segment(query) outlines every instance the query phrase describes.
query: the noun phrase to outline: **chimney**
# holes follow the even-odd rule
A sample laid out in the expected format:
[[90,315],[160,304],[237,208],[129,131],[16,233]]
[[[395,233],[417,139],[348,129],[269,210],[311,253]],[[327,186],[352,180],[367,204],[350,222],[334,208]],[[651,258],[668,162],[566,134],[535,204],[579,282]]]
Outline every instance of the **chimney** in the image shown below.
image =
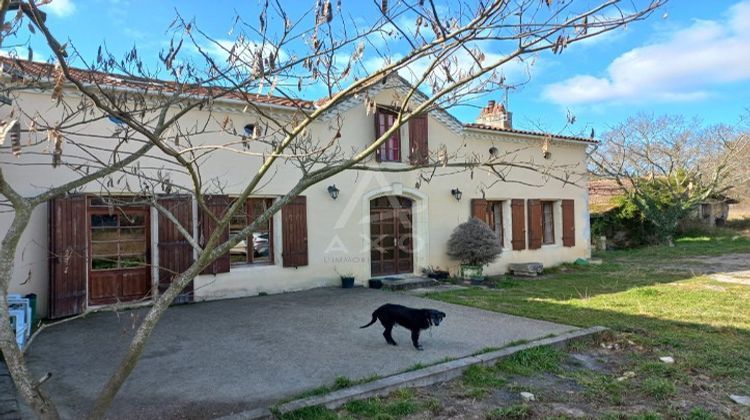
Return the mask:
[[498,103],[494,100],[489,100],[487,106],[482,109],[476,123],[486,125],[495,128],[510,130],[512,129],[512,113],[506,110],[504,105],[502,103]]

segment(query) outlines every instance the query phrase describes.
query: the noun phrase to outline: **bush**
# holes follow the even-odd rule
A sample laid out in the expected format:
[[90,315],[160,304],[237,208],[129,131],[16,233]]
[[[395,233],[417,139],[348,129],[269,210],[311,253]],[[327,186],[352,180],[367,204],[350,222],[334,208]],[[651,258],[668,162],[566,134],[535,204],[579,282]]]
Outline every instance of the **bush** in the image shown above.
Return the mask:
[[645,218],[630,197],[624,196],[617,199],[617,206],[610,210],[595,217],[592,217],[591,224],[592,233],[595,237],[602,236],[606,236],[608,246],[617,249],[630,248],[645,245],[656,244],[656,228],[654,224]]
[[463,264],[479,265],[483,266],[495,261],[502,251],[502,247],[500,243],[499,239],[489,226],[485,223],[476,218],[471,218],[468,222],[458,225],[452,233],[448,241],[448,256],[459,261]]

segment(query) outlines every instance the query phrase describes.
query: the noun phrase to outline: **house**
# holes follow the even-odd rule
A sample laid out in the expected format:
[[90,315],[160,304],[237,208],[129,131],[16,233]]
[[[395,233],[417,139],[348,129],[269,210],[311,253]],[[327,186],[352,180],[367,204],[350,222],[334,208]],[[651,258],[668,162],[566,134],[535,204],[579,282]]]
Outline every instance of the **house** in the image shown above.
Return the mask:
[[[459,264],[446,256],[447,240],[455,227],[474,215],[487,222],[498,235],[505,250],[500,258],[484,270],[486,274],[504,273],[509,263],[534,261],[550,266],[590,256],[588,193],[586,186],[587,149],[594,140],[514,129],[509,111],[491,100],[475,123],[463,124],[442,108],[414,119],[383,145],[366,163],[376,168],[405,169],[441,149],[455,153],[458,160],[502,158],[515,163],[532,162],[542,170],[510,169],[502,175],[437,166],[429,183],[424,180],[423,171],[346,171],[310,188],[276,214],[271,221],[212,264],[197,277],[181,301],[202,301],[299,290],[339,284],[339,273],[352,273],[361,286],[374,276],[418,276],[428,265],[456,272]],[[147,301],[170,283],[173,273],[182,271],[195,259],[195,252],[168,218],[138,200],[138,180],[127,174],[104,186],[94,183],[36,209],[19,246],[11,292],[38,294],[40,314],[55,318],[73,315],[89,307],[117,302]],[[362,97],[348,99],[314,124],[310,132],[311,141],[339,136],[342,150],[362,150],[394,121],[390,104],[406,89],[405,81],[394,77],[372,88],[368,95],[377,105],[372,113]],[[218,149],[201,160],[201,176],[221,182],[221,190],[205,190],[210,207],[221,211],[259,165],[260,158]],[[26,149],[21,158],[47,165],[14,165],[8,150],[2,149],[3,174],[22,194],[31,195],[75,177],[68,168],[49,166],[49,155],[43,141]],[[213,132],[192,137],[194,147],[225,143],[235,138],[217,128],[226,118],[249,131],[265,122],[264,117],[247,112],[242,101],[230,97],[216,99],[212,111],[194,109],[184,118],[207,123]],[[301,175],[299,168],[285,159],[245,204],[245,211],[230,228],[230,234],[288,190]],[[172,210],[178,220],[198,238],[211,234],[213,227],[189,194],[165,193],[158,203]],[[28,89],[13,100],[30,115],[38,111],[52,122],[61,114],[44,89]],[[277,121],[289,121],[299,109],[288,99],[265,96],[253,100]],[[97,136],[79,140],[93,149],[118,129],[117,121],[101,117],[78,129]],[[78,75],[124,92],[139,88],[145,81],[80,70]],[[188,177],[153,151],[141,166],[169,174],[174,186],[190,186]],[[548,175],[561,166],[581,172],[576,184]],[[5,60],[5,66],[44,69],[44,65]],[[0,213],[0,233],[8,229],[12,214]],[[66,102],[81,101],[72,88],[65,87]],[[315,103],[297,102],[312,109]],[[84,153],[71,147],[66,153]]]
[[730,205],[739,203],[739,201],[733,198],[722,195],[718,195],[704,200],[693,212],[691,219],[699,222],[703,225],[711,227],[719,227],[724,226],[729,217]]

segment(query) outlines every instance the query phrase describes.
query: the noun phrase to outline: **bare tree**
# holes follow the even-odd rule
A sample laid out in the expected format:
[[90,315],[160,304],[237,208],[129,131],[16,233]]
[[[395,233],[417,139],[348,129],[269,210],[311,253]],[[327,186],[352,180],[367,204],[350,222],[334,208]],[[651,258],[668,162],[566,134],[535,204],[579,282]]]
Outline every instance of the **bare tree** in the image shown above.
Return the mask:
[[[367,159],[398,129],[420,114],[460,103],[489,90],[507,87],[503,67],[544,51],[562,53],[567,46],[644,18],[665,2],[658,0],[621,11],[616,0],[603,0],[584,10],[568,2],[530,0],[439,4],[434,1],[383,1],[374,6],[377,16],[365,25],[346,15],[340,4],[319,0],[300,18],[293,21],[280,1],[261,1],[261,12],[255,24],[238,15],[234,21],[235,40],[226,44],[201,31],[195,22],[178,15],[171,26],[172,40],[156,61],[144,60],[136,48],[120,59],[102,47],[95,58],[81,56],[72,41],[61,44],[33,1],[21,2],[23,10],[4,28],[3,43],[13,38],[26,20],[45,40],[55,61],[54,66],[14,61],[16,76],[2,82],[8,98],[30,87],[50,92],[61,118],[51,121],[16,102],[2,117],[8,129],[16,165],[57,166],[68,171],[63,179],[33,197],[24,197],[0,174],[0,190],[13,214],[12,227],[5,233],[0,258],[0,346],[22,397],[41,418],[58,418],[56,407],[42,390],[42,382],[32,379],[10,330],[7,297],[19,238],[29,223],[31,211],[47,200],[96,183],[103,193],[132,190],[176,224],[198,255],[191,267],[176,276],[168,288],[159,294],[135,331],[127,352],[94,403],[88,416],[101,419],[136,364],[154,327],[175,298],[203,269],[229,250],[307,188],[345,170],[384,170]],[[376,106],[369,93],[376,87],[403,76],[410,83],[390,105],[396,111],[395,123],[368,146],[347,152],[339,146],[341,120],[336,107],[353,98],[364,98],[368,111]],[[570,168],[550,168],[514,160],[512,154],[487,160],[439,149],[408,170],[423,171],[425,183],[442,168],[470,171],[482,170],[508,181],[509,170],[544,171],[546,176],[570,183]],[[257,160],[257,168],[224,213],[213,213],[204,195],[222,187],[220,180],[203,177],[200,164],[208,155],[224,151]],[[245,200],[270,180],[279,162],[293,162],[301,174],[288,191],[242,229],[227,238],[222,235]],[[208,238],[196,237],[156,200],[158,193],[191,193],[216,228]],[[237,129],[215,109],[219,100],[233,100],[262,121],[249,134]],[[297,99],[303,89],[322,86],[328,92],[325,100],[313,103]],[[271,94],[286,101],[296,111],[281,116],[268,106]],[[107,118],[121,127],[105,136],[96,130],[81,130]],[[331,129],[327,138],[312,138],[313,123],[325,120]],[[29,123],[25,130],[31,143],[21,144],[16,136],[19,114]],[[232,136],[232,141],[208,144],[200,140],[217,132]],[[488,56],[485,50],[489,44],[504,54]],[[197,121],[194,112],[200,109],[209,115]],[[375,68],[365,65],[368,58],[379,61]],[[11,2],[5,0],[0,13],[6,12]],[[396,53],[393,40],[404,46]],[[218,50],[226,59],[215,58]]]
[[639,115],[630,118],[605,134],[600,148],[593,155],[592,162],[598,175],[614,178],[623,190],[646,218],[656,226],[658,238],[663,243],[672,245],[674,233],[680,221],[690,214],[698,204],[712,197],[721,196],[736,185],[741,185],[749,179],[742,167],[742,162],[750,147],[750,138],[735,127],[724,125],[703,127],[699,120],[689,120],[679,116],[661,116]]

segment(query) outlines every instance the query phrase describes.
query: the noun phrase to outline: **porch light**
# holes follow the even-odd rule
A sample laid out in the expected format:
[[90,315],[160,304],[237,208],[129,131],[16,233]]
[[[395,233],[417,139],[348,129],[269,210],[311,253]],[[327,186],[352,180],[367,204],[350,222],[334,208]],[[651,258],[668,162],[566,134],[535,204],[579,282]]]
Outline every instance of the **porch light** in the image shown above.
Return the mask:
[[462,192],[457,188],[451,190],[451,193],[456,200],[459,202],[462,196]]
[[332,199],[336,200],[338,197],[339,193],[339,189],[334,185],[327,186],[327,190]]

